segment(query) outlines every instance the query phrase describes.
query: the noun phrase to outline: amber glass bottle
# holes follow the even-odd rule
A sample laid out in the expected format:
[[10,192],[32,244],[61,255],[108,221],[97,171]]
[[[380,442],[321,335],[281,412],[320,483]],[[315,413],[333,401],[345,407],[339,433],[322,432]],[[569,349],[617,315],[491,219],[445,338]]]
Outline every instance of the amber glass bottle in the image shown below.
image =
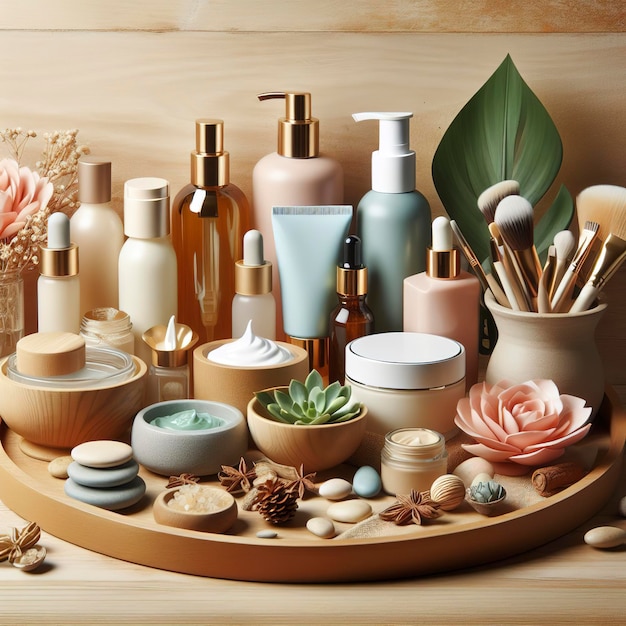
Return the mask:
[[361,239],[355,235],[349,235],[344,242],[342,265],[337,267],[337,295],[340,302],[330,315],[330,334],[329,382],[339,381],[343,385],[345,381],[345,346],[355,338],[374,333],[374,317],[366,302],[367,288],[367,268],[362,264],[361,255]]
[[242,258],[242,241],[249,224],[249,204],[243,192],[229,181],[229,153],[223,149],[223,120],[201,119],[196,121],[196,151],[191,153],[191,184],[185,186],[177,195],[172,206],[171,238],[177,255],[178,267],[178,322],[187,325],[199,335],[200,343],[231,337],[231,304],[235,293],[234,272],[235,262]]

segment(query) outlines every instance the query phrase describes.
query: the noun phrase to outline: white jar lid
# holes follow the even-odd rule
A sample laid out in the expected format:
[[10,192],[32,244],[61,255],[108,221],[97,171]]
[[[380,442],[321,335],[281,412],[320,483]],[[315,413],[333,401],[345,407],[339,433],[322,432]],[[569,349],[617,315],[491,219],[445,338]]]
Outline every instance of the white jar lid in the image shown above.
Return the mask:
[[453,384],[465,378],[465,350],[462,344],[454,340],[436,335],[407,332],[389,332],[369,335],[353,340],[346,346],[345,365],[346,376],[355,382],[369,386],[388,389],[430,389]]

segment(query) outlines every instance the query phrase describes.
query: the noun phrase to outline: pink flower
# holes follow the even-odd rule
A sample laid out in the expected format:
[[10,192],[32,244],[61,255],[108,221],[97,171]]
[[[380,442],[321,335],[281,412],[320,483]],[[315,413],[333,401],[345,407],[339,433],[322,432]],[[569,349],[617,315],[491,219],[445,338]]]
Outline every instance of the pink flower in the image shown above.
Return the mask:
[[476,440],[476,444],[462,444],[464,449],[493,463],[510,462],[528,466],[534,466],[549,463],[563,454],[564,448],[582,439],[590,429],[591,424],[586,423],[592,411],[591,407],[586,407],[583,399],[568,395],[560,395],[557,387],[552,380],[532,380],[521,384],[513,385],[504,381],[492,386],[485,383],[473,385],[467,397],[458,401],[455,422],[459,428]]
[[46,178],[24,166],[20,167],[16,161],[10,158],[0,159],[0,240],[7,240],[11,238],[25,225],[27,217],[45,209],[52,196],[54,189],[53,184]]

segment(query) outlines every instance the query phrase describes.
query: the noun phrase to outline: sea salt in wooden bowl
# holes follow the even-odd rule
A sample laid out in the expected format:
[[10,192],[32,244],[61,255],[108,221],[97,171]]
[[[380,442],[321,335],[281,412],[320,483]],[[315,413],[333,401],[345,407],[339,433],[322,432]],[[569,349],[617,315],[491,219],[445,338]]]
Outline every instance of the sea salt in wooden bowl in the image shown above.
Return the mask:
[[191,484],[166,490],[157,496],[153,506],[153,515],[156,522],[163,525],[198,531],[217,533],[224,533],[233,526],[238,516],[237,504],[232,495],[225,490],[205,485]]

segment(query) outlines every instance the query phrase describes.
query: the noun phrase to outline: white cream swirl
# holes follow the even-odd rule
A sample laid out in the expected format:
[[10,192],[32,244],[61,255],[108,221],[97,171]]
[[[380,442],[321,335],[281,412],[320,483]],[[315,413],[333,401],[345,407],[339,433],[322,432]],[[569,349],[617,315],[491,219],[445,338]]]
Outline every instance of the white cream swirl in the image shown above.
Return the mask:
[[248,367],[276,365],[288,362],[294,358],[292,353],[286,348],[279,345],[274,341],[257,336],[253,333],[251,320],[249,321],[245,331],[239,339],[224,344],[207,354],[206,358],[211,361],[223,365],[243,367]]

